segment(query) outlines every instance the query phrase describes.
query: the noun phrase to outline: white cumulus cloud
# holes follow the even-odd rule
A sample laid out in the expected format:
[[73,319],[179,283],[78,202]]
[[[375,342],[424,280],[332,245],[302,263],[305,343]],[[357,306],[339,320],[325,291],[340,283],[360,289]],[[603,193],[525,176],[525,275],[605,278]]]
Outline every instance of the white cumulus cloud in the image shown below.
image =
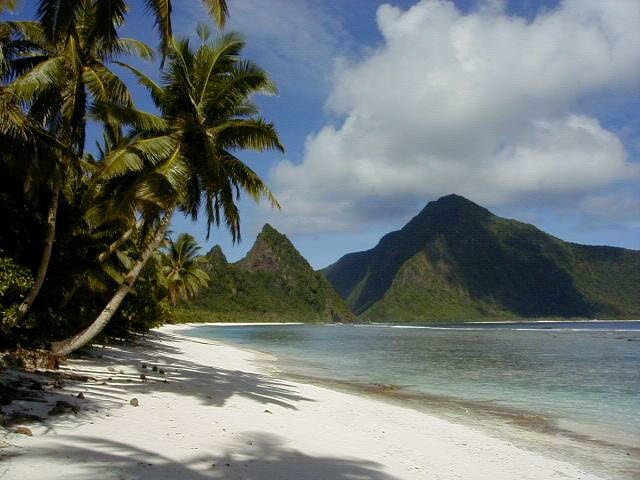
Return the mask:
[[285,209],[279,220],[291,231],[323,231],[353,228],[415,209],[416,201],[454,192],[489,205],[503,205],[528,195],[558,197],[600,190],[617,181],[638,178],[638,166],[629,160],[620,139],[595,119],[580,113],[576,104],[588,94],[637,87],[640,73],[640,1],[567,0],[531,20],[507,15],[499,2],[488,2],[486,7],[464,15],[451,1],[423,0],[406,11],[386,4],[378,8],[377,21],[384,42],[359,62],[341,64],[326,107],[341,119],[337,124],[329,124],[308,137],[301,163],[282,162],[272,170],[271,181]]

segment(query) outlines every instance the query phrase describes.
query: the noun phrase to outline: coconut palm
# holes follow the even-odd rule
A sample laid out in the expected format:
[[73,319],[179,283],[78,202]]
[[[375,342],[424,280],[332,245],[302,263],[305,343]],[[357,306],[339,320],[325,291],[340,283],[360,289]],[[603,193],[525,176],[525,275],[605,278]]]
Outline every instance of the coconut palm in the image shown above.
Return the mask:
[[51,162],[41,165],[34,165],[48,181],[44,185],[49,188],[50,196],[43,250],[32,289],[19,307],[20,314],[24,315],[34,302],[45,278],[55,237],[56,218],[63,179],[69,175],[69,169],[79,169],[84,150],[87,113],[89,104],[106,101],[126,107],[132,107],[131,95],[125,85],[108,66],[109,61],[123,54],[135,54],[145,58],[152,58],[152,50],[143,43],[133,39],[118,38],[116,30],[124,20],[124,9],[114,8],[105,11],[105,6],[113,2],[87,1],[80,1],[73,17],[66,20],[66,37],[50,35],[53,13],[42,16],[41,22],[5,22],[2,26],[3,37],[2,52],[3,74],[13,80],[2,92],[26,106],[26,113],[33,124],[41,126],[67,148],[65,154],[50,157]]
[[259,116],[257,107],[249,100],[255,93],[276,94],[276,89],[266,72],[251,62],[239,58],[245,43],[238,34],[227,34],[210,43],[205,29],[200,29],[202,44],[195,52],[185,39],[172,41],[161,83],[157,83],[133,67],[128,67],[150,93],[163,117],[151,122],[149,113],[143,118],[138,115],[131,116],[129,109],[116,104],[99,105],[113,118],[134,128],[134,141],[108,155],[100,174],[105,189],[112,188],[120,194],[111,196],[114,210],[145,208],[144,215],[156,228],[156,232],[106,307],[90,326],[72,338],[52,344],[54,355],[63,356],[88,343],[104,328],[131,289],[146,262],[162,242],[174,212],[179,211],[196,220],[201,210],[205,211],[208,229],[224,221],[234,242],[240,240],[240,214],[236,203],[242,190],[258,201],[265,196],[274,207],[279,207],[273,195],[257,174],[235,155],[240,150],[283,150],[274,126]]
[[202,268],[202,257],[197,256],[200,249],[195,239],[191,235],[184,233],[179,235],[176,241],[170,239],[167,251],[162,257],[162,270],[164,277],[164,283],[167,289],[169,302],[174,306],[181,300],[194,299],[200,289],[208,285],[209,275]]
[[[146,0],[147,9],[152,12],[155,18],[155,23],[161,38],[160,49],[163,55],[167,55],[170,49],[170,45],[173,37],[172,30],[171,14],[172,10],[172,5],[171,0]],[[210,14],[215,20],[219,27],[223,27],[228,16],[228,8],[225,0],[202,0],[203,5],[208,9]]]
[[[129,187],[126,182],[114,182],[117,189],[111,188],[106,189],[94,179],[99,178],[101,169],[105,166],[105,159],[110,153],[130,145],[137,137],[123,134],[123,127],[103,112],[98,106],[94,105],[91,110],[93,119],[104,125],[103,138],[102,143],[96,142],[97,158],[90,154],[85,155],[85,170],[88,174],[83,177],[84,182],[76,186],[77,200],[76,226],[72,236],[83,238],[84,244],[99,245],[100,251],[85,260],[86,269],[73,272],[69,285],[65,285],[64,292],[59,308],[65,307],[80,288],[91,279],[106,273],[113,278],[119,274],[106,262],[115,254],[119,257],[123,255],[123,249],[130,248],[127,244],[144,242],[143,230],[145,226],[144,218],[139,215],[146,212],[143,202],[133,208],[123,209],[114,208],[114,203],[119,206],[122,202],[113,200],[123,195],[127,196]],[[129,115],[138,119],[137,123],[143,123],[141,119],[145,114],[129,107]]]
[[[84,7],[88,0],[40,0],[39,4],[38,13],[48,38],[54,40],[67,39],[73,35],[73,20]],[[172,0],[145,0],[147,10],[154,18],[156,27],[161,38],[160,49],[163,55],[168,53],[172,36]],[[125,0],[100,0],[96,2],[100,14],[111,18],[116,15],[120,18],[124,17],[127,7]],[[203,4],[215,20],[219,27],[223,27],[228,15],[226,0],[202,0]],[[4,3],[7,8],[15,7],[16,0],[0,0],[0,12]],[[105,25],[102,31],[113,38],[117,37],[116,30]]]

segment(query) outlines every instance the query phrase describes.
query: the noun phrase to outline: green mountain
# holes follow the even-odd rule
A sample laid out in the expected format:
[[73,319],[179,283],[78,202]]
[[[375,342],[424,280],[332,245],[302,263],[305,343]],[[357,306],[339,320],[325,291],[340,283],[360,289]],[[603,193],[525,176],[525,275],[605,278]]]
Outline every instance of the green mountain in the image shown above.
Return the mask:
[[241,322],[346,322],[354,320],[355,316],[323,275],[315,271],[296,249],[287,237],[266,224],[244,259],[230,264],[219,246],[214,247],[207,255],[205,264],[211,278],[210,286],[200,293],[194,302],[180,307],[177,312],[178,320],[186,322],[213,322],[218,321]]
[[400,230],[385,235],[375,247],[367,251],[348,254],[324,270],[324,274],[361,319],[371,321],[410,321],[546,317],[618,318],[640,318],[640,251],[602,246],[587,246],[564,242],[528,224],[498,217],[486,209],[460,196],[450,195],[430,203]]

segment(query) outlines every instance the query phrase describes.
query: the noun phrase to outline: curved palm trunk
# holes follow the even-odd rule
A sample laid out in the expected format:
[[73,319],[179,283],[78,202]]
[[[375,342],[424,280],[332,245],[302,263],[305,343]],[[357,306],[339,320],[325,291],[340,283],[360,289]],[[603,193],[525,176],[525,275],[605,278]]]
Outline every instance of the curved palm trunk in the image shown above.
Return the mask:
[[132,268],[114,295],[103,310],[92,324],[84,330],[72,337],[58,342],[54,342],[51,347],[52,354],[57,357],[65,356],[89,343],[107,324],[118,309],[125,297],[129,293],[142,270],[153,253],[159,246],[163,240],[170,222],[172,210],[166,214],[162,220],[158,230],[152,240],[142,254],[140,258]]
[[47,216],[47,228],[44,245],[39,267],[34,280],[34,284],[31,290],[25,298],[18,308],[18,316],[21,317],[26,314],[33,304],[44,282],[47,272],[51,256],[55,236],[58,206],[59,202],[60,188],[60,182],[55,180]]

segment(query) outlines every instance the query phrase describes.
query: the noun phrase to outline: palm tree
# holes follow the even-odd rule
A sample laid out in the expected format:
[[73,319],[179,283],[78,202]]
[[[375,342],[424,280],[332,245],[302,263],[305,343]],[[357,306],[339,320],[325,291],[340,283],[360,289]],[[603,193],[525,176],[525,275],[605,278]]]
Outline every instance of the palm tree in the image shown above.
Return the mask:
[[[40,22],[8,22],[0,27],[0,43],[8,33],[20,36],[16,43],[29,46],[31,50],[8,66],[4,48],[0,46],[0,74],[4,75],[4,70],[9,70],[12,76],[22,75],[12,85],[13,94],[23,102],[29,102],[36,115],[36,123],[49,124],[57,136],[66,136],[65,143],[76,148],[75,155],[63,157],[50,168],[50,197],[43,248],[33,287],[18,309],[19,315],[25,315],[35,300],[45,280],[55,238],[55,230],[62,178],[75,159],[81,159],[84,148],[87,106],[91,100],[117,102],[127,105],[131,103],[129,92],[120,80],[107,66],[107,60],[120,53],[134,53],[149,58],[153,55],[151,49],[140,41],[118,38],[117,28],[123,23],[127,8],[125,0],[40,0],[38,11]],[[164,56],[172,34],[171,21],[171,2],[167,0],[147,0],[147,8],[154,14],[161,37],[161,48]],[[224,25],[228,12],[226,0],[204,0],[205,4],[220,26]],[[0,11],[15,9],[17,2],[13,0],[0,0]]]
[[[69,38],[73,31],[73,20],[84,7],[88,0],[40,0],[38,13],[49,39]],[[145,0],[147,10],[153,15],[157,29],[161,39],[160,49],[164,58],[169,51],[172,38],[172,0]],[[201,0],[204,5],[215,20],[219,27],[223,27],[228,16],[228,9],[226,0]],[[100,0],[96,2],[101,14],[110,18],[116,15],[123,19],[126,12],[126,0]],[[6,4],[7,8],[15,7],[16,0],[0,0],[0,11],[2,11],[2,5]],[[115,29],[107,28],[102,30],[115,38],[116,34]]]
[[[52,21],[51,14],[43,14],[41,22],[5,22],[2,26],[4,36],[2,60],[5,64],[5,76],[14,79],[5,89],[7,93],[24,105],[33,124],[41,126],[67,148],[65,155],[58,155],[46,166],[50,195],[44,244],[33,287],[19,307],[19,313],[24,316],[35,300],[45,279],[55,237],[56,218],[63,179],[69,174],[69,169],[78,169],[84,152],[87,111],[90,103],[107,101],[126,107],[132,107],[132,100],[126,85],[108,68],[108,62],[118,55],[135,54],[145,58],[152,58],[152,50],[143,43],[133,39],[118,38],[116,29],[124,20],[124,10],[116,8],[105,10],[105,6],[113,2],[80,1],[73,19],[67,19],[64,36],[51,35]],[[5,52],[19,51],[10,58]]]
[[[93,119],[104,126],[102,143],[96,142],[96,146],[99,153],[98,159],[91,154],[86,155],[85,162],[87,173],[75,190],[82,192],[78,201],[78,207],[76,235],[84,238],[86,243],[93,243],[96,238],[102,240],[101,246],[102,250],[87,262],[87,269],[71,275],[71,281],[65,290],[58,307],[63,309],[78,291],[90,278],[90,273],[100,272],[111,267],[103,264],[116,253],[122,254],[121,248],[136,236],[144,224],[143,219],[137,219],[135,212],[130,211],[120,212],[110,208],[110,198],[115,192],[101,190],[99,182],[92,181],[104,166],[104,159],[111,152],[126,145],[132,141],[130,137],[123,135],[121,126],[102,113],[98,106],[94,104],[91,109]],[[130,114],[140,116],[145,114],[130,107]],[[114,277],[117,273],[112,271],[110,276]]]
[[111,196],[114,208],[121,209],[143,207],[149,223],[155,223],[156,232],[105,308],[91,325],[75,336],[52,345],[53,355],[64,356],[88,343],[104,328],[129,292],[147,261],[163,240],[174,212],[178,210],[196,220],[202,208],[206,212],[208,230],[224,221],[235,242],[240,240],[240,216],[236,202],[243,190],[257,202],[265,196],[274,207],[278,207],[277,201],[258,175],[234,154],[245,149],[260,151],[272,149],[284,151],[274,126],[258,116],[258,108],[249,100],[255,93],[276,94],[276,89],[265,71],[249,61],[241,60],[240,55],[245,43],[238,34],[223,35],[214,42],[209,42],[205,31],[200,29],[202,44],[196,51],[191,50],[188,40],[172,40],[166,67],[160,85],[133,67],[128,67],[150,93],[162,116],[150,123],[151,114],[130,116],[130,110],[116,104],[100,105],[114,119],[134,127],[135,140],[108,155],[100,175],[106,189],[112,188],[121,194]]
[[195,298],[200,288],[206,287],[210,279],[208,274],[201,267],[203,257],[197,256],[200,249],[194,237],[188,234],[182,232],[176,241],[169,239],[168,251],[162,257],[162,269],[164,276],[164,282],[168,292],[168,298],[171,304],[175,307],[179,300],[187,300]]
[[[171,0],[146,0],[147,9],[152,12],[155,18],[155,23],[161,38],[160,50],[164,58],[169,52],[173,36],[171,19],[172,7]],[[219,27],[223,27],[228,16],[228,8],[225,0],[202,0],[202,2],[216,22]]]

